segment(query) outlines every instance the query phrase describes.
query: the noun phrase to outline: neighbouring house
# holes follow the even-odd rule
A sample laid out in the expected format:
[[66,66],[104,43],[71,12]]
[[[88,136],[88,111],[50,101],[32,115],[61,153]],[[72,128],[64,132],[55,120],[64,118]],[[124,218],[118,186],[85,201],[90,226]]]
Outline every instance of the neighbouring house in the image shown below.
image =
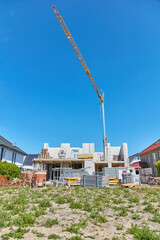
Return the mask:
[[153,176],[157,176],[157,170],[155,165],[156,161],[159,161],[160,159],[160,139],[158,140],[148,147],[138,154],[140,157],[142,162],[147,164],[149,168],[150,167],[151,167],[153,171],[151,172],[153,172]]
[[33,168],[33,160],[34,158],[38,158],[39,156],[39,154],[28,154],[25,159],[23,163],[23,170],[32,170]]
[[12,143],[8,141],[8,140],[1,136],[0,137],[0,161],[6,161],[10,163],[16,164],[17,166],[21,167],[23,166],[23,162],[25,157],[27,154],[22,150],[16,146],[16,143]]
[[148,167],[147,163],[141,161],[141,159],[139,155],[139,153],[137,153],[135,154],[130,156],[129,159],[129,165],[130,167],[141,168],[148,168]]
[[91,175],[96,172],[101,172],[104,167],[129,167],[128,158],[128,152],[127,143],[123,143],[121,147],[113,147],[108,143],[105,149],[105,154],[106,158],[105,160],[103,152],[95,152],[94,143],[83,143],[81,148],[75,147],[71,147],[69,143],[62,143],[60,147],[49,147],[49,143],[44,143],[44,147],[41,151],[41,155],[37,158],[33,158],[34,166],[34,170],[47,170],[47,176],[53,180],[53,173],[55,168],[69,168],[78,169],[85,168],[87,172]]

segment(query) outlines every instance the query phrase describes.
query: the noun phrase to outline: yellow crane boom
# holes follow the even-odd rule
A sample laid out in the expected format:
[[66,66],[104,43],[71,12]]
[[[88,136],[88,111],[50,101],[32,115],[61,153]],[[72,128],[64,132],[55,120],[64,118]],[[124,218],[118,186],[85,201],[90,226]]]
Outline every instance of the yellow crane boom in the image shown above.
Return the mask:
[[[98,96],[101,102],[103,102],[103,96],[104,94],[102,90],[100,89],[98,85],[95,81],[91,75],[91,74],[81,54],[76,43],[75,42],[66,25],[62,17],[59,13],[55,5],[54,5],[51,7],[59,22],[66,36],[73,48],[73,49],[75,52],[84,69],[94,88],[97,93]],[[101,90],[101,94],[100,92]]]
[[107,141],[105,130],[105,122],[104,105],[104,93],[95,81],[91,75],[91,74],[88,67],[83,58],[78,48],[78,47],[69,31],[63,19],[55,5],[51,6],[52,9],[62,28],[73,49],[82,65],[87,75],[95,90],[99,98],[102,105],[102,109],[103,125],[103,137],[104,155],[104,161],[105,159],[105,148]]

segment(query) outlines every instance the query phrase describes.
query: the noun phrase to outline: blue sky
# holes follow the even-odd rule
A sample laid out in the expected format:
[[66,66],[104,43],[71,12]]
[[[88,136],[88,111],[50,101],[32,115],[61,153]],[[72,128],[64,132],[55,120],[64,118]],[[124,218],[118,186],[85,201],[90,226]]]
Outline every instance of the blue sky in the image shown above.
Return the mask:
[[28,153],[35,153],[40,152],[44,142],[48,142],[51,146],[58,146],[63,142],[70,142],[72,146],[80,146],[84,142],[95,142],[96,151],[102,151],[102,120],[100,116],[99,100],[94,90],[51,9],[51,5],[56,4],[80,50],[90,70],[93,77],[105,93],[106,130],[108,139],[111,145],[120,146],[124,141],[128,143],[129,155],[142,150],[150,144],[160,138],[160,100],[159,96],[160,86],[160,0],[154,0],[75,0],[57,0],[53,1],[45,0],[1,0],[0,7],[0,134],[16,144]]

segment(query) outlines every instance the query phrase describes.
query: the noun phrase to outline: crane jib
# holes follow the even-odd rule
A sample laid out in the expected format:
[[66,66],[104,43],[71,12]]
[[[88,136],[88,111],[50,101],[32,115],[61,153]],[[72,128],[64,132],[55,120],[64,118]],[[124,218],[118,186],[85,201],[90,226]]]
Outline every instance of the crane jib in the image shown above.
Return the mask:
[[[94,79],[93,79],[87,66],[78,48],[78,47],[75,42],[66,25],[62,17],[59,13],[55,5],[51,7],[53,8],[52,9],[56,16],[62,28],[65,33],[65,34],[77,56],[83,67],[85,71],[88,76],[89,80],[91,81],[92,85],[94,88],[98,96],[102,103],[103,101],[103,97],[102,97],[104,94],[102,90],[100,88],[100,92],[99,90],[98,88],[99,88],[97,84]],[[102,94],[100,93],[101,90]]]

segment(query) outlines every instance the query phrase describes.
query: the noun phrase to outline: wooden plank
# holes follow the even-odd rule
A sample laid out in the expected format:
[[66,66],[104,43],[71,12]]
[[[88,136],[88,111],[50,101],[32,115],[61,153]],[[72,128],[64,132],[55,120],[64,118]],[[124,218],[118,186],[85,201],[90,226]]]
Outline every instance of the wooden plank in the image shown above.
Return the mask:
[[125,184],[121,184],[121,186],[128,188],[136,187],[138,184],[136,183],[127,183]]

